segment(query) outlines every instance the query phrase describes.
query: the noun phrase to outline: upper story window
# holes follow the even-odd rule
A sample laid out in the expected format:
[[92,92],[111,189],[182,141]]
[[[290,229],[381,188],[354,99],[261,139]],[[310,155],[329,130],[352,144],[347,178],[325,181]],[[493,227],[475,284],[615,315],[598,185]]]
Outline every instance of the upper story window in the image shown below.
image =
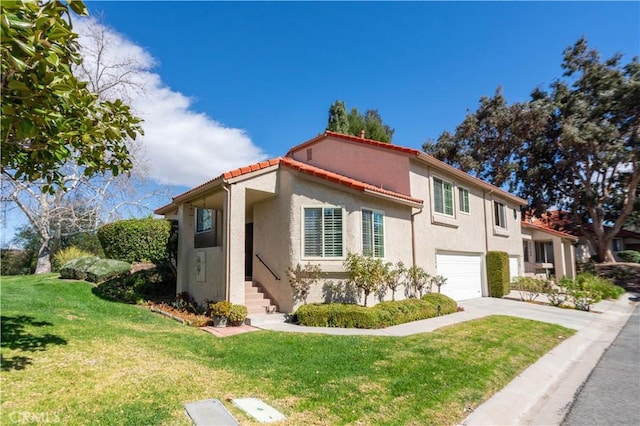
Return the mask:
[[211,231],[213,228],[212,212],[208,209],[204,209],[196,208],[196,232],[198,233]]
[[494,201],[494,221],[496,227],[504,229],[507,229],[506,208],[504,204],[498,201]]
[[452,216],[454,215],[453,190],[453,183],[434,177],[433,181],[434,183],[434,211],[445,215]]
[[363,255],[371,257],[384,257],[384,215],[382,212],[364,209],[362,211],[362,233]]
[[334,207],[311,207],[309,208],[304,208],[304,215],[303,234],[304,240],[303,245],[304,257],[343,257],[343,209]]
[[468,189],[459,187],[458,189],[459,197],[459,209],[461,212],[468,213],[470,212],[469,195],[469,191]]

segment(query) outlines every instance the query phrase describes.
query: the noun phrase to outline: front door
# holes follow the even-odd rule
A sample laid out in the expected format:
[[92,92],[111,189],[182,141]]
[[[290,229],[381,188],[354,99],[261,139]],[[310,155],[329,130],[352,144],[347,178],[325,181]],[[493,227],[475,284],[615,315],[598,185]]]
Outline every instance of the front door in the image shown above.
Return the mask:
[[253,253],[253,223],[247,223],[245,226],[245,277],[248,281],[252,279]]

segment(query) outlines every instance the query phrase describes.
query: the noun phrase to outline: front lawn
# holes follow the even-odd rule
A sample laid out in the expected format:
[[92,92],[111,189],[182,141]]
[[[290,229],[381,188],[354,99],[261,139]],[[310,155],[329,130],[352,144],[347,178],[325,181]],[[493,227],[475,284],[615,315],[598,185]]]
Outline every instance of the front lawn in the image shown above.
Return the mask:
[[219,398],[242,424],[254,424],[229,402],[229,398],[258,397],[284,413],[288,419],[283,424],[453,424],[462,420],[472,409],[504,386],[525,368],[573,332],[562,327],[516,318],[496,316],[405,338],[337,336],[260,331],[219,339],[196,328],[185,326],[140,307],[112,302],[96,297],[89,283],[63,280],[52,275],[1,278],[2,342],[2,393],[0,423],[7,424],[27,418],[55,421],[65,424],[191,424],[183,410],[183,403],[210,398]]

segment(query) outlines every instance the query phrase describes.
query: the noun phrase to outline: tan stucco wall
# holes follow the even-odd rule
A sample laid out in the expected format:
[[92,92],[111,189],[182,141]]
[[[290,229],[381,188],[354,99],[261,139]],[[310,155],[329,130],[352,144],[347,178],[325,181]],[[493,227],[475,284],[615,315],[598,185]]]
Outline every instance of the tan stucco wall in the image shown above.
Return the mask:
[[[188,292],[198,303],[202,304],[207,300],[220,300],[224,298],[224,259],[221,247],[217,247],[197,249],[194,248],[194,209],[188,205],[181,205],[176,216],[179,221],[178,262],[177,293]],[[205,273],[198,276],[196,267],[199,252],[203,254],[201,265]]]
[[575,264],[576,256],[576,251],[572,241],[560,237],[540,230],[525,227],[521,230],[523,238],[530,239],[531,241],[530,263],[535,264],[535,255],[534,242],[551,242],[553,246],[554,260],[553,260],[556,278],[560,278],[565,276],[570,278],[574,278],[576,274],[576,268]]
[[[342,187],[330,187],[301,176],[295,177],[294,173],[285,169],[280,173],[278,197],[255,205],[254,211],[254,249],[260,252],[281,279],[277,282],[263,266],[254,264],[254,276],[276,300],[281,311],[286,312],[293,311],[300,303],[293,302],[286,272],[288,267],[306,263],[319,264],[323,272],[323,279],[312,290],[307,302],[323,302],[323,285],[329,281],[337,282],[346,279],[343,264],[348,252],[362,252],[361,208],[384,211],[385,243],[385,261],[396,262],[401,260],[406,264],[411,264],[411,225],[410,220],[411,208],[355,192],[345,192]],[[302,229],[303,207],[334,206],[344,208],[344,238],[345,257],[339,258],[309,259],[303,257],[302,242]],[[396,293],[396,298],[401,298],[402,289]],[[376,303],[371,295],[368,304]]]
[[[202,304],[207,300],[214,301],[223,300],[225,295],[224,280],[224,259],[221,247],[212,247],[210,248],[192,249],[189,253],[188,276],[188,284],[186,290],[197,301]],[[204,263],[199,266],[204,269],[204,280],[199,280],[197,272],[197,261],[199,254],[203,255]]]
[[404,154],[370,145],[330,137],[310,146],[312,159],[307,162],[307,148],[294,153],[293,158],[297,160],[360,180],[382,188],[402,193],[408,195],[410,190],[410,185],[408,172],[409,166],[409,158]]

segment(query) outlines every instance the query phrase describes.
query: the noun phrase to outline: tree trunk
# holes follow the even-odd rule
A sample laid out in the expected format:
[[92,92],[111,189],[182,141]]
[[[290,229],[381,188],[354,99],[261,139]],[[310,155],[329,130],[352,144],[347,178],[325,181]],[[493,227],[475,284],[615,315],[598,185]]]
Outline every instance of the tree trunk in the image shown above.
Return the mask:
[[39,251],[38,256],[35,272],[35,274],[40,274],[47,273],[51,272],[50,249],[49,251],[48,242],[43,242]]
[[600,261],[606,263],[616,263],[616,260],[612,252],[609,244],[610,240],[599,239],[597,249],[598,256]]

